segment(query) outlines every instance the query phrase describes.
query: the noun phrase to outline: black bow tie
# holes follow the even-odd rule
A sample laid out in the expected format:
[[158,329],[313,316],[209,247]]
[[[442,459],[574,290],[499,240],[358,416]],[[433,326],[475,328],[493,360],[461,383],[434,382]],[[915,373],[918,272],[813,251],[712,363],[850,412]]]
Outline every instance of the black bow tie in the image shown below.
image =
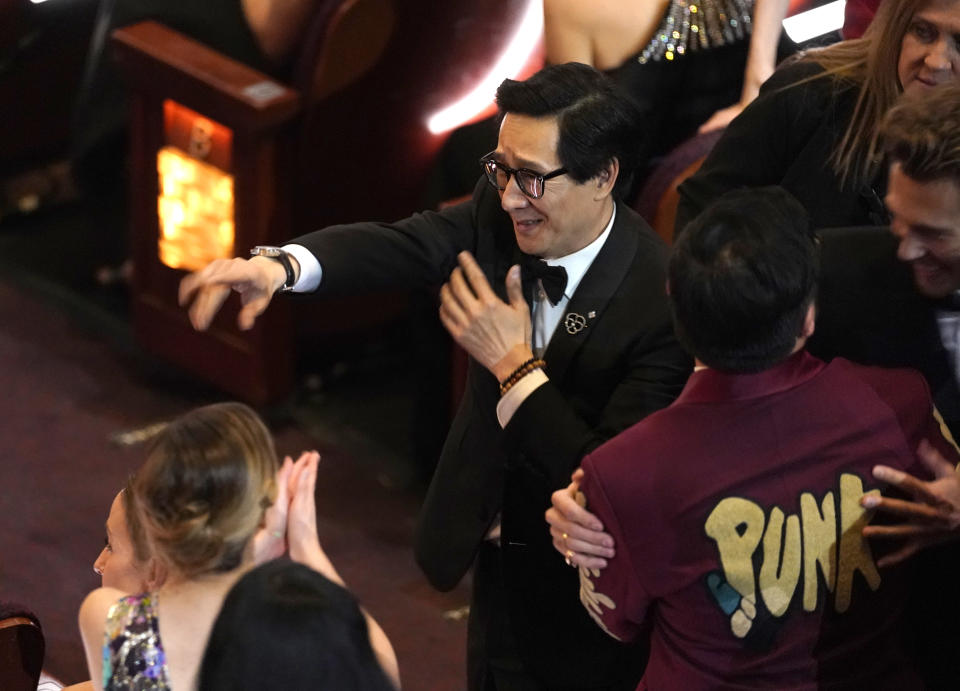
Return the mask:
[[521,260],[521,270],[522,280],[525,288],[531,285],[539,279],[551,305],[555,305],[563,298],[567,280],[566,270],[561,266],[551,266],[541,259],[528,255],[524,255]]

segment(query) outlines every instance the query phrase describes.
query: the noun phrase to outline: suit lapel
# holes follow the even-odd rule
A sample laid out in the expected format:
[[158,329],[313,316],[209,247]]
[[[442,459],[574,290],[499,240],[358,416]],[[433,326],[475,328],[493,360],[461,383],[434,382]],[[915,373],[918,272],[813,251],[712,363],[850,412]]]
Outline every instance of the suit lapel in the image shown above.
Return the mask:
[[555,330],[544,355],[547,373],[557,383],[562,380],[575,354],[590,335],[633,262],[638,246],[637,234],[627,227],[627,215],[633,212],[618,202],[616,219],[607,240],[584,276],[568,304],[565,312]]

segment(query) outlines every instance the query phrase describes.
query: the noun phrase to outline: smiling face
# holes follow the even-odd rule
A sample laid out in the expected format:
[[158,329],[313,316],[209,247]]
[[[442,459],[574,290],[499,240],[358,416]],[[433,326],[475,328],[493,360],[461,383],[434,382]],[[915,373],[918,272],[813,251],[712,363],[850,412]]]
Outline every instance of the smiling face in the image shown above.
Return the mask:
[[[613,201],[610,195],[617,170],[614,162],[608,170],[595,178],[579,184],[566,174],[545,181],[543,197],[532,199],[523,194],[512,177],[500,194],[502,207],[511,217],[518,245],[523,252],[546,259],[565,256],[583,248],[599,236],[612,214]],[[501,125],[497,149],[493,154],[494,158],[513,168],[527,168],[540,173],[547,173],[562,167],[558,154],[559,130],[556,116],[534,117],[507,112]]]
[[914,15],[902,40],[897,70],[900,83],[905,92],[914,93],[960,77],[960,3],[956,0],[934,0]]
[[119,492],[113,501],[106,523],[106,539],[104,547],[93,566],[95,572],[101,576],[103,586],[113,588],[132,594],[144,592],[148,589],[147,566],[137,562],[127,522],[122,492]]
[[960,183],[950,178],[939,179],[928,182],[918,182],[904,173],[898,162],[891,166],[886,204],[892,216],[891,230],[899,240],[898,258],[911,266],[917,290],[923,295],[935,298],[947,296],[960,288]]

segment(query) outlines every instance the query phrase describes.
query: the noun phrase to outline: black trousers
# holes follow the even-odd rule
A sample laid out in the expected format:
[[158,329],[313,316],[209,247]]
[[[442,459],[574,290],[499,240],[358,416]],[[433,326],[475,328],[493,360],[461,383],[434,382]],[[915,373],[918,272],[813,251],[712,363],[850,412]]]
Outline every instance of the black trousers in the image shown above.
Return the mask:
[[500,547],[485,541],[479,551],[474,570],[472,599],[468,626],[467,657],[468,691],[546,691],[546,687],[537,682],[525,669],[518,650],[515,633],[509,620],[503,583]]

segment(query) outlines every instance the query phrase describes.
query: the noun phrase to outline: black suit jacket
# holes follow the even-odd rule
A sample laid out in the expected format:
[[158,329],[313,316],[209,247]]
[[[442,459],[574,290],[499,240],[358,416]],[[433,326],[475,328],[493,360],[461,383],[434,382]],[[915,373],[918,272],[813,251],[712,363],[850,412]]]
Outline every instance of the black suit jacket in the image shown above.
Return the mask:
[[[510,616],[526,666],[550,688],[598,688],[636,674],[638,653],[606,637],[579,604],[577,575],[552,548],[544,516],[552,491],[565,486],[584,454],[651,412],[669,404],[680,391],[692,365],[673,337],[665,290],[666,248],[643,220],[629,208],[619,203],[612,232],[570,301],[567,314],[579,314],[587,325],[571,334],[561,321],[544,356],[549,381],[526,399],[503,431],[497,420],[498,382],[486,369],[471,359],[465,393],[445,444],[423,507],[416,535],[416,559],[433,585],[443,591],[454,587],[466,573],[498,513],[502,516],[503,577],[510,601]],[[497,294],[505,298],[505,273],[520,257],[509,217],[501,209],[498,195],[481,179],[471,201],[437,213],[426,212],[392,224],[365,223],[331,227],[292,241],[310,248],[324,268],[320,291],[329,293],[446,282],[460,250],[471,250]]]
[[956,439],[960,428],[960,391],[941,340],[936,319],[936,304],[918,293],[914,285],[911,269],[896,257],[897,241],[887,228],[861,227],[857,228],[838,228],[821,231],[821,276],[816,329],[808,347],[811,352],[826,360],[838,355],[863,364],[890,367],[909,367],[919,370],[926,378],[937,407]]

